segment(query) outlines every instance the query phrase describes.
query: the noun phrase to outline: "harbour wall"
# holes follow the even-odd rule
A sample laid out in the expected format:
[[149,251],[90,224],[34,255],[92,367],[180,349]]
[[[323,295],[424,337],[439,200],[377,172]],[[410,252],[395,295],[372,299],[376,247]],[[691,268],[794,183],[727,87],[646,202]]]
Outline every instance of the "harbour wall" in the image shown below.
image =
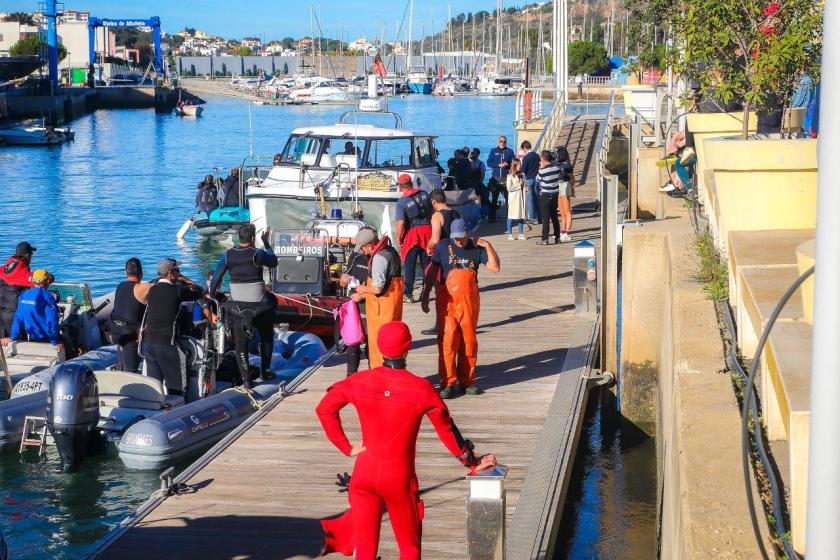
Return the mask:
[[[299,57],[279,56],[177,56],[174,61],[180,76],[212,76],[255,75],[264,72],[274,75],[285,74],[290,76],[302,70],[302,61]],[[463,75],[476,75],[487,61],[494,60],[494,56],[478,54],[474,55],[468,54],[464,56],[412,56],[411,68],[422,68],[427,72],[436,73],[438,65],[443,66],[444,74],[459,73]],[[314,70],[322,75],[329,76],[336,75],[340,76],[363,75],[373,66],[373,58],[364,56],[328,56],[305,59],[306,71]],[[388,56],[383,59],[389,73],[404,72],[406,67],[406,57],[402,55]]]
[[[657,439],[660,558],[759,558],[757,543],[750,524],[740,460],[740,416],[730,377],[727,371],[714,304],[707,299],[697,278],[697,258],[694,251],[695,238],[687,210],[682,201],[661,195],[662,219],[624,230],[622,276],[622,345],[620,395],[622,415]],[[658,175],[648,168],[648,181]]]
[[[0,106],[5,107],[8,118],[15,120],[31,118],[43,118],[49,123],[55,125],[70,123],[74,118],[98,109],[153,108],[160,111],[171,111],[177,102],[179,94],[178,88],[160,87],[145,87],[117,86],[115,87],[83,88],[64,88],[59,95],[32,95],[0,94]],[[189,93],[184,92],[185,96],[190,97]]]

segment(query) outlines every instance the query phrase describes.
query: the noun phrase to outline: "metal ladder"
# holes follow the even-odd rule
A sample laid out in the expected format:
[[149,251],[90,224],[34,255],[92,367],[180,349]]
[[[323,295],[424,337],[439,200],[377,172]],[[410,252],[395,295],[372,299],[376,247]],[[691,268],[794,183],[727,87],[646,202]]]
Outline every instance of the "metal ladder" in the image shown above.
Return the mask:
[[22,435],[19,453],[21,453],[28,447],[38,447],[40,456],[44,454],[46,450],[48,431],[47,425],[45,417],[31,416],[26,416],[23,424]]

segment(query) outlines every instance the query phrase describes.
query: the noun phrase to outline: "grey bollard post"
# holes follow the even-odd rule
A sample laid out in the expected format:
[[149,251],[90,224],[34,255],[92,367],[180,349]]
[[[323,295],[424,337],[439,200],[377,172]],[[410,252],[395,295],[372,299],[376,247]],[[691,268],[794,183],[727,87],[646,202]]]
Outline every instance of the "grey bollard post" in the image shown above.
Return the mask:
[[467,520],[466,524],[468,556],[470,560],[500,560],[504,559],[506,512],[506,496],[504,482],[508,467],[502,464],[466,477],[469,484],[466,512]]
[[575,311],[578,316],[596,317],[598,311],[597,266],[596,252],[594,244],[587,240],[575,243],[573,263],[573,278],[575,298]]
[[665,218],[665,197],[668,195],[664,193],[660,193],[656,199],[655,220],[661,220]]

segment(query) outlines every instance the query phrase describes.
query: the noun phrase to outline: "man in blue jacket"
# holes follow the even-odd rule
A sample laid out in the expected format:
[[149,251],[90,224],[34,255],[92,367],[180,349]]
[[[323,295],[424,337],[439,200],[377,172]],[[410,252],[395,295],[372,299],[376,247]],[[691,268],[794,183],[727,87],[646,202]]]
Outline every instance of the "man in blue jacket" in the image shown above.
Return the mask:
[[18,340],[25,332],[27,341],[34,342],[50,342],[59,352],[64,349],[59,337],[59,310],[56,299],[47,289],[53,280],[53,276],[44,269],[37,269],[32,275],[32,280],[35,285],[22,293],[15,313],[9,338],[2,339],[2,344],[6,347],[12,340]]
[[507,146],[507,138],[501,135],[498,140],[498,145],[490,151],[487,160],[487,166],[491,169],[492,175],[489,182],[490,200],[490,209],[489,222],[495,222],[496,214],[500,193],[507,203],[507,191],[506,182],[511,163],[515,155],[512,149]]

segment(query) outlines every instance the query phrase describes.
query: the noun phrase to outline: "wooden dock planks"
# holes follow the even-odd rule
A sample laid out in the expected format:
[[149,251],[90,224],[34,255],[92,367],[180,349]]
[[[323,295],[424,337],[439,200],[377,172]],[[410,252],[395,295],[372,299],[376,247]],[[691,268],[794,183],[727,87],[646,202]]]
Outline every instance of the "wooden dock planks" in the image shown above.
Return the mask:
[[[195,491],[169,498],[102,552],[99,557],[119,560],[168,558],[191,559],[309,558],[318,556],[322,541],[320,519],[346,510],[347,494],[337,492],[336,473],[352,470],[352,460],[341,455],[325,438],[313,410],[328,386],[346,375],[342,356],[331,360],[188,482]],[[550,412],[557,425],[567,426],[578,403],[571,402],[580,379],[578,370],[562,372],[568,346],[585,338],[593,325],[575,317],[571,270],[573,243],[538,248],[539,226],[527,232],[528,241],[507,241],[498,222],[481,227],[502,258],[502,272],[495,274],[480,270],[481,300],[478,382],[485,394],[448,401],[452,414],[465,436],[474,440],[480,453],[493,452],[510,468],[506,482],[509,527],[538,444],[551,434],[542,433]],[[466,558],[465,520],[466,472],[445,449],[426,420],[418,439],[417,469],[426,512],[423,541],[424,558]],[[419,333],[433,324],[433,317],[422,314],[418,305],[406,305],[404,316],[416,338],[408,361],[409,369],[436,382],[437,349],[434,338]],[[585,237],[597,241],[598,216],[591,212],[595,170],[581,173],[587,184],[578,187],[575,241]],[[386,559],[399,557],[387,517],[383,523],[380,556]],[[358,426],[351,406],[341,414],[351,442],[358,438]],[[595,141],[597,125],[571,154],[587,157],[586,141]],[[508,544],[530,540],[526,527],[514,528]],[[518,522],[546,514],[537,511],[521,513]],[[528,482],[531,495],[542,487],[532,479]],[[512,555],[525,558],[532,555],[522,547]],[[580,123],[568,127],[569,132],[580,131]],[[541,503],[539,495],[529,503]]]

